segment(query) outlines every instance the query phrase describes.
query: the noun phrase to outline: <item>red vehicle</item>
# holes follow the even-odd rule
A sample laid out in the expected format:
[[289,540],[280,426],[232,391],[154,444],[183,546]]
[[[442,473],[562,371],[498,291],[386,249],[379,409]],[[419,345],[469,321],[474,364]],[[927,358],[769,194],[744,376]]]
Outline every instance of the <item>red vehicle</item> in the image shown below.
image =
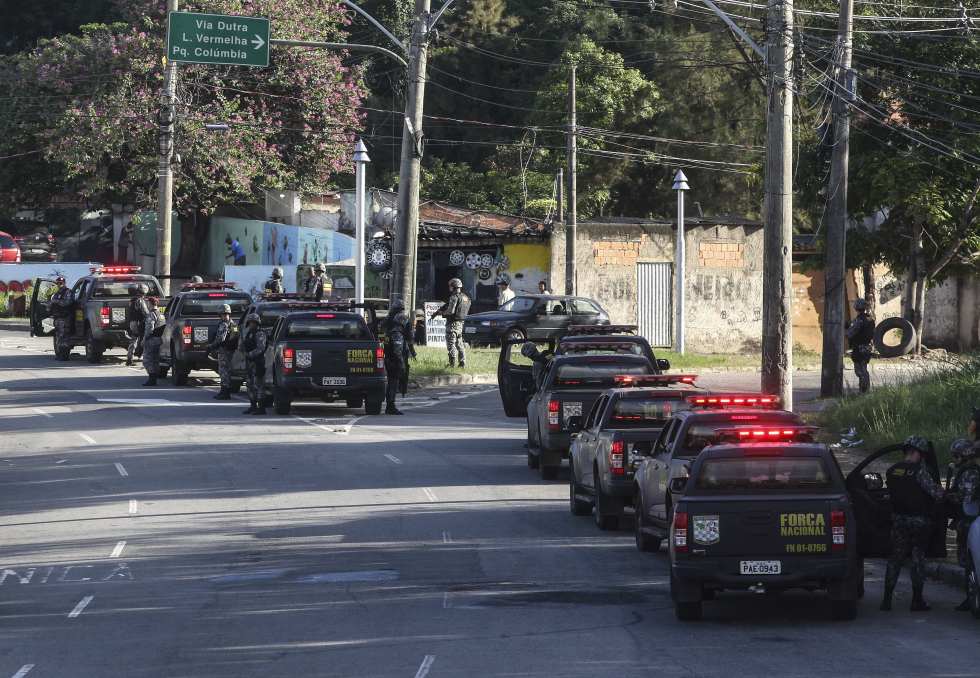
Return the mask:
[[14,238],[6,232],[0,231],[0,263],[17,263],[21,262],[21,250]]

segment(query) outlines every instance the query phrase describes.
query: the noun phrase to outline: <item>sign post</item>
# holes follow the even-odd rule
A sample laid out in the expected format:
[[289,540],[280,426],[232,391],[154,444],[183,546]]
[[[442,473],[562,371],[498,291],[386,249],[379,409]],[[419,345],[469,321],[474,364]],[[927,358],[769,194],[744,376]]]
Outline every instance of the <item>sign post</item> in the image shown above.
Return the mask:
[[265,67],[269,65],[270,22],[266,18],[223,15],[187,12],[169,12],[167,48],[167,58],[170,62]]

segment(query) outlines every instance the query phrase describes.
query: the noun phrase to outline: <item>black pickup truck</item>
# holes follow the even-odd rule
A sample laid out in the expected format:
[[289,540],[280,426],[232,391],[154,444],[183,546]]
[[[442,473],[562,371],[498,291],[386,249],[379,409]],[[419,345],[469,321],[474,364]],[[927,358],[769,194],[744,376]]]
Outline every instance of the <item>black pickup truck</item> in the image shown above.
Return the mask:
[[828,591],[833,619],[853,620],[863,588],[863,567],[859,556],[857,516],[840,469],[831,451],[824,445],[807,442],[813,431],[811,426],[736,426],[718,433],[729,441],[705,448],[693,462],[688,479],[677,479],[674,484],[683,484],[673,514],[670,538],[671,594],[679,620],[698,620],[702,613],[702,602],[725,590],[739,590],[762,594],[797,588]]

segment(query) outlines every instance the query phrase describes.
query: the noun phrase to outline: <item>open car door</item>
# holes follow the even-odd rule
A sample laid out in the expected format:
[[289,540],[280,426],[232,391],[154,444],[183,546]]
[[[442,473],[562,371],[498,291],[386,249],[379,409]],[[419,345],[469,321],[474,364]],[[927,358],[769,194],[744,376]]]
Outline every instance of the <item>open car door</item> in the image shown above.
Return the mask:
[[[536,391],[536,376],[541,370],[533,360],[526,358],[521,354],[520,347],[528,342],[523,339],[505,339],[501,340],[501,349],[498,361],[498,386],[505,414],[509,417],[526,417],[528,403]],[[546,354],[542,354],[542,360],[547,360]]]
[[[881,473],[867,471],[871,464],[888,455],[902,452],[903,444],[894,444],[879,449],[867,457],[847,475],[846,484],[856,514],[859,556],[866,558],[887,558],[891,553],[892,510],[889,492]],[[941,505],[937,505],[937,511],[934,517],[934,529],[926,555],[930,558],[944,558],[946,554],[946,535],[947,519]],[[934,450],[930,449],[929,453],[923,455],[923,462],[938,484],[940,480],[937,460]]]
[[[52,336],[55,331],[53,322],[51,318],[51,306],[50,299],[57,289],[57,284],[54,280],[38,278],[34,280],[31,299],[30,316],[31,328],[30,332],[31,336]],[[48,318],[48,323],[42,322]]]

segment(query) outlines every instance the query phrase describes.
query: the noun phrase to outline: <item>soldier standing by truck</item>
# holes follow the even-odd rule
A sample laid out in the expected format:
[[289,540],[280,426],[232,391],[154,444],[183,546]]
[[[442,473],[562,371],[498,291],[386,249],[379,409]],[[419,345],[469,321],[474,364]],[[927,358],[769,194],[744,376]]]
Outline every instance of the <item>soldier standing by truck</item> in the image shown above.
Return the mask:
[[241,337],[241,341],[247,368],[247,388],[250,400],[250,407],[242,414],[261,415],[267,414],[264,399],[265,355],[268,339],[266,332],[261,327],[260,315],[251,312],[245,319],[245,329]]
[[448,365],[451,369],[456,366],[457,360],[460,368],[465,368],[465,347],[463,339],[463,322],[467,316],[471,305],[471,300],[462,289],[462,281],[456,277],[449,281],[450,296],[447,302],[435,312],[432,316],[441,315],[446,318],[446,337],[448,357]]
[[283,270],[278,266],[273,269],[270,279],[267,280],[264,285],[264,292],[267,294],[271,294],[280,295],[285,293],[285,289],[282,281],[283,275]]
[[412,319],[400,301],[396,301],[391,306],[383,325],[385,339],[384,352],[387,381],[386,388],[386,404],[385,415],[399,415],[403,414],[395,405],[397,393],[406,394],[409,365],[408,360],[416,356],[413,339],[413,324]]
[[220,321],[216,331],[214,340],[209,343],[208,348],[216,354],[217,358],[220,383],[220,389],[218,394],[213,397],[217,400],[231,400],[231,363],[238,337],[237,329],[231,319],[231,305],[225,304],[221,308]]
[[148,379],[142,386],[156,386],[160,368],[160,354],[162,343],[162,331],[166,323],[162,313],[158,310],[158,301],[156,297],[148,297],[146,301],[147,309],[145,320],[145,326],[143,342],[143,356],[142,360],[144,368],[147,372]]
[[145,286],[141,284],[130,289],[131,298],[127,309],[129,342],[128,344],[126,366],[132,366],[134,355],[140,355],[145,327],[146,309],[145,295],[147,290]]
[[72,291],[66,286],[66,279],[62,276],[58,276],[55,281],[58,288],[50,299],[51,313],[54,319],[55,331],[55,358],[67,360],[71,349],[67,339],[72,333],[72,316],[74,309],[74,297]]
[[[955,473],[949,490],[956,500],[956,508],[953,521],[956,535],[958,563],[963,567],[968,583],[972,561],[968,546],[968,535],[973,523],[980,515],[980,464],[978,460],[980,449],[977,442],[958,438],[951,446],[950,451]],[[976,437],[977,426],[980,422],[980,410],[975,409],[969,428],[972,436]],[[954,609],[958,611],[971,611],[968,585],[967,598]]]

